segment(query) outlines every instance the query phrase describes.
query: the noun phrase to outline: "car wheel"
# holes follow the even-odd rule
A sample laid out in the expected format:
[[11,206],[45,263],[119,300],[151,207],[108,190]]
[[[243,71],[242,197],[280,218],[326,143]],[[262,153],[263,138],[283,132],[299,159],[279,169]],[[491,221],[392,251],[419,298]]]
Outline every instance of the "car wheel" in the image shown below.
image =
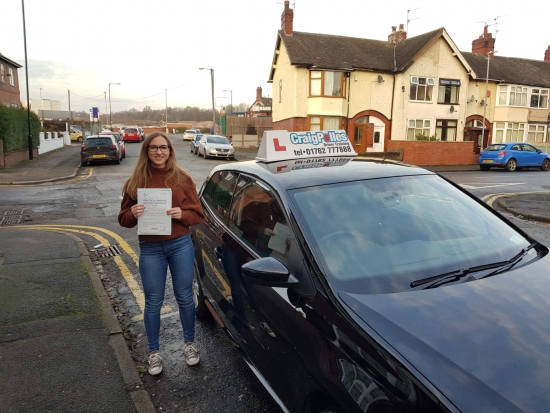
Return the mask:
[[82,143],[83,141],[83,137],[81,136],[79,137],[77,138],[79,139],[77,139],[79,143]]
[[511,172],[515,171],[517,167],[517,163],[515,159],[510,159],[507,163],[505,167],[506,170],[510,172]]
[[195,259],[194,264],[194,275],[192,288],[193,290],[193,297],[195,308],[195,313],[196,317],[200,319],[205,318],[209,313],[208,309],[205,303],[205,299],[200,283],[200,275],[197,262]]
[[544,171],[548,171],[550,168],[550,161],[549,159],[545,159],[542,164],[541,166],[541,170]]
[[206,150],[205,148],[203,155],[204,159],[208,159],[208,155],[206,154]]
[[81,162],[81,167],[86,167],[88,164],[88,162]]
[[117,160],[115,162],[116,165],[120,165],[121,161],[121,158],[117,158]]
[[480,170],[483,171],[487,171],[491,169],[491,167],[487,165],[480,165]]

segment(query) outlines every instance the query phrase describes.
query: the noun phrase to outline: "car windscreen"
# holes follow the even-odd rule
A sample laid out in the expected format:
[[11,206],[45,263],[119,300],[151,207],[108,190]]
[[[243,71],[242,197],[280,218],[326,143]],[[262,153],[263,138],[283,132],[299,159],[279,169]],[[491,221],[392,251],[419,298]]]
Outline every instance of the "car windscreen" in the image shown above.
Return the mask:
[[412,281],[466,268],[508,260],[530,243],[524,236],[474,200],[438,176],[391,177],[312,187],[290,191],[310,245],[321,268],[335,287],[348,292],[371,294],[398,292],[409,289]]
[[207,138],[207,143],[218,144],[229,144],[229,142],[227,139],[227,138],[220,136],[210,136],[208,137]]
[[483,150],[488,151],[500,151],[505,149],[506,147],[506,145],[489,145]]
[[186,130],[186,133],[189,134],[195,134],[198,132],[195,130]]
[[200,134],[198,134],[194,137],[194,141],[198,142],[202,137],[204,135]]
[[90,139],[86,139],[83,146],[111,146],[113,143],[111,139],[112,138],[92,138]]
[[123,132],[128,133],[137,133],[137,129],[133,128],[127,128],[123,130],[125,131]]

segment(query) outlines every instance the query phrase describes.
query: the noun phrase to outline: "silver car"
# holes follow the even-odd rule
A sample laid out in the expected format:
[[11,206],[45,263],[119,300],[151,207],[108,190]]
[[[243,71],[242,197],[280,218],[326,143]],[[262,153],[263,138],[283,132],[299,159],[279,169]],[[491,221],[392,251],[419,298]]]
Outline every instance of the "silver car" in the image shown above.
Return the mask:
[[235,151],[232,145],[226,137],[217,135],[203,135],[199,142],[197,151],[199,156],[203,155],[202,156],[206,159],[210,157],[226,158],[233,159],[235,158]]

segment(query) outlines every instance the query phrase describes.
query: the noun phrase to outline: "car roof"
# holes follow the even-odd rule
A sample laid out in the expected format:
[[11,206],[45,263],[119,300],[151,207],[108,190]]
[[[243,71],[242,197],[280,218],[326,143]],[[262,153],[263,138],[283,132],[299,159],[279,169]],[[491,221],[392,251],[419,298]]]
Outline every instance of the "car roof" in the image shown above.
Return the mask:
[[306,187],[367,179],[375,179],[400,176],[437,175],[432,172],[414,165],[394,161],[374,159],[363,159],[359,160],[352,157],[325,157],[323,158],[308,158],[296,160],[267,163],[260,161],[251,161],[223,164],[213,169],[212,173],[222,170],[234,170],[253,175],[280,189],[288,190]]

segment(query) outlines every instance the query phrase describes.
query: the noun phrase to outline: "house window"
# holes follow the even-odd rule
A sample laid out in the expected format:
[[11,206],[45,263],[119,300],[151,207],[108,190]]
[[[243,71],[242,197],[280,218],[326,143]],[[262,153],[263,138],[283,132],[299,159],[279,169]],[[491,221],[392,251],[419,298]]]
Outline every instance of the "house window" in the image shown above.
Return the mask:
[[407,140],[416,140],[416,136],[420,134],[421,135],[429,136],[430,132],[431,121],[428,119],[409,119],[407,125],[408,125],[407,132]]
[[433,78],[429,78],[413,76],[411,77],[410,94],[410,100],[415,101],[427,101],[431,102],[432,100],[433,89],[435,82]]
[[527,107],[527,100],[528,92],[527,87],[515,86],[501,86],[499,89],[499,93],[498,106],[506,106]]
[[344,77],[342,72],[324,71],[310,71],[310,96],[344,97]]
[[436,136],[442,141],[456,141],[457,124],[457,120],[436,120]]
[[8,74],[10,78],[10,84],[11,86],[15,86],[14,73],[13,69],[11,68],[8,69]]
[[530,102],[530,107],[532,108],[536,108],[545,109],[548,107],[549,91],[548,89],[532,89],[531,97]]
[[528,126],[527,141],[530,142],[543,142],[545,141],[546,129],[546,125],[540,125],[530,124]]
[[365,127],[367,123],[367,118],[368,117],[364,116],[355,121],[354,128],[354,144],[356,145],[360,145],[362,144],[363,134]]
[[282,100],[282,79],[280,79],[279,84],[279,104]]
[[5,83],[5,78],[4,65],[2,64],[0,64],[0,81],[3,83]]
[[525,129],[525,123],[497,122],[496,127],[497,132],[496,135],[496,142],[514,142],[518,141],[523,142],[523,138]]
[[330,130],[338,130],[343,129],[343,118],[339,117],[331,116],[311,116],[308,118],[309,124],[309,131]]
[[499,100],[498,102],[499,106],[506,106],[507,104],[507,99],[508,87],[506,86],[500,86],[499,89]]
[[439,84],[438,99],[438,103],[458,104],[459,98],[460,80],[456,80],[440,79]]

